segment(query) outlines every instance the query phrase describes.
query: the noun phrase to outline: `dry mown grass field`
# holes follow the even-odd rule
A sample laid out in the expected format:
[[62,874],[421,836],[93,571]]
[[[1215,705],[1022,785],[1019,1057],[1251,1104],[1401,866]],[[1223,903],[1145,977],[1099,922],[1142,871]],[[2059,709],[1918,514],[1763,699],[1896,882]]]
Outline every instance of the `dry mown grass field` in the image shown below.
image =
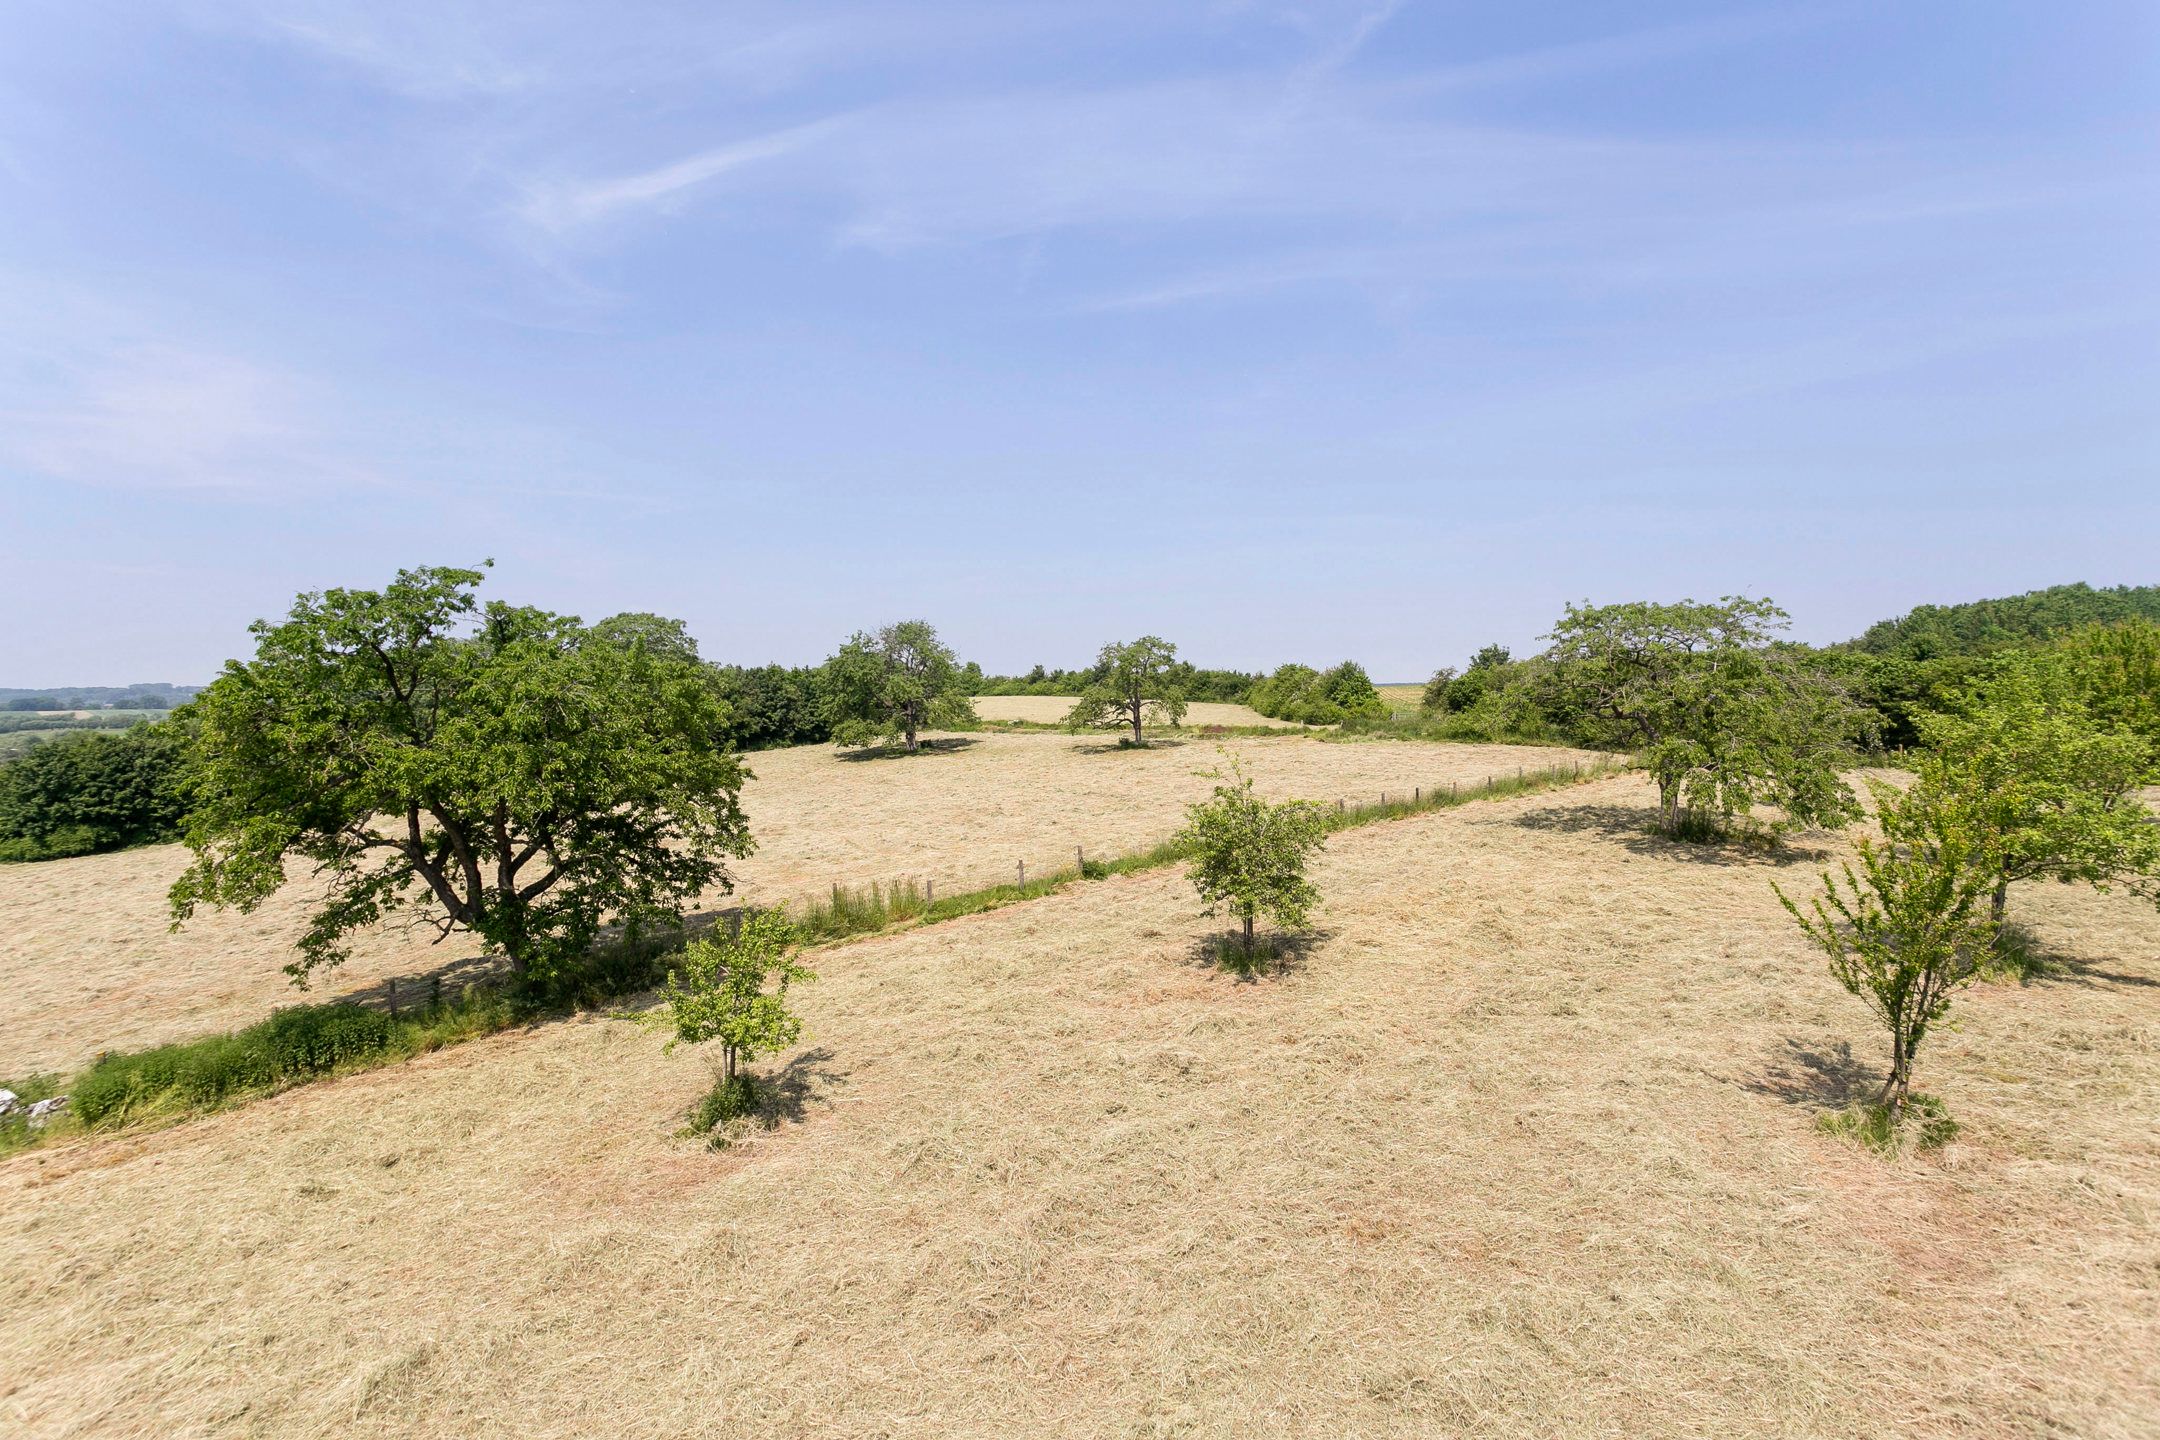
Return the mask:
[[[987,721],[1019,721],[1041,724],[1062,725],[1073,707],[1076,697],[1036,696],[985,696],[974,698],[973,703],[978,717]],[[1187,707],[1182,724],[1187,730],[1210,726],[1300,729],[1295,723],[1271,718],[1243,705],[1213,702],[1191,702]]]
[[[1023,859],[1034,873],[1073,862],[1075,846],[1103,856],[1152,845],[1177,828],[1187,802],[1206,796],[1209,783],[1195,775],[1219,760],[1212,744],[1196,739],[1128,753],[1095,736],[989,735],[945,738],[954,748],[911,758],[858,759],[825,745],[753,754],[745,801],[760,848],[739,870],[739,898],[773,904],[826,888],[910,876],[933,879],[946,892],[1010,879]],[[178,935],[168,933],[164,892],[187,863],[184,850],[171,846],[0,868],[0,1077],[78,1065],[106,1048],[134,1048],[242,1025],[300,997],[282,976],[311,891],[298,882],[254,915],[204,914]],[[1262,788],[1273,794],[1351,800],[1453,781],[1466,786],[1491,775],[1583,756],[1584,752],[1500,746],[1324,743],[1303,737],[1235,741]],[[365,936],[348,966],[320,980],[315,998],[353,993],[380,1002],[387,978],[405,977],[408,997],[422,994],[420,977],[447,966],[452,984],[478,973],[479,963],[463,936],[434,946],[432,929]]]
[[1779,911],[1768,881],[1810,882],[1814,855],[1772,860],[1650,841],[1643,784],[1629,777],[1342,833],[1319,864],[1323,931],[1287,975],[1242,983],[1200,963],[1204,927],[1180,869],[1125,876],[998,912],[818,952],[805,1047],[775,1064],[792,1098],[777,1130],[718,1155],[670,1137],[710,1073],[629,1022],[587,1018],[505,1035],[158,1132],[28,1153],[2,1166],[0,1429],[27,1437],[217,1435],[2085,1436],[2121,1440],[2160,1434],[2160,923],[2132,901],[2049,886],[2015,899],[2062,967],[2054,979],[1971,992],[1920,1068],[1967,1129],[1939,1158],[1889,1162],[1815,1132],[1812,1117],[1874,1081],[1881,1040]]

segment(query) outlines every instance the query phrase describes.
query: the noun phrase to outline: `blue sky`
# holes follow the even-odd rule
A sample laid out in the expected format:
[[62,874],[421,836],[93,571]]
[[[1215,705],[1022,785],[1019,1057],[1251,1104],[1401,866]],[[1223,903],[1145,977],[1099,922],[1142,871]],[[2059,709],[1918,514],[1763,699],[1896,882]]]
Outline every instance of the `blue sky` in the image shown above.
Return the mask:
[[2160,6],[2135,3],[1550,4],[1196,3],[549,4],[387,0],[15,1],[0,12],[0,579],[0,685],[203,678],[300,589],[384,581],[399,565],[497,560],[489,592],[594,617],[628,608],[682,616],[716,659],[815,661],[850,629],[921,614],[992,670],[1084,661],[1103,640],[1154,630],[1206,665],[1361,659],[1381,678],[1416,678],[1492,639],[1527,648],[1566,601],[1769,593],[1820,641],[1912,606],[2060,583],[2160,580]]

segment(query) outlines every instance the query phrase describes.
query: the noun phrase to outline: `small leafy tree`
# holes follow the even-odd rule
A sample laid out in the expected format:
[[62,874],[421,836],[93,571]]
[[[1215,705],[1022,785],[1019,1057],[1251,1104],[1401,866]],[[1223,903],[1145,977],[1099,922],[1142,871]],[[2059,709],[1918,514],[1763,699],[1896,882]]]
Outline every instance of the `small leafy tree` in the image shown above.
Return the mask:
[[745,911],[739,930],[731,935],[708,935],[686,946],[677,965],[670,968],[663,995],[674,1034],[665,1048],[671,1052],[677,1044],[719,1043],[722,1057],[721,1115],[741,1114],[748,1106],[753,1086],[741,1067],[797,1042],[803,1021],[786,1007],[790,985],[815,980],[815,973],[794,960],[798,939],[784,912],[776,910]]
[[1101,678],[1085,690],[1068,717],[1068,725],[1075,730],[1085,727],[1131,728],[1133,745],[1144,745],[1143,720],[1176,726],[1188,708],[1173,644],[1150,634],[1132,642],[1112,642],[1101,649],[1096,668]]
[[2021,655],[2002,666],[1994,678],[1964,696],[1958,713],[1923,716],[1918,724],[1929,751],[1921,766],[1922,782],[1943,795],[1973,830],[1987,838],[1994,871],[1988,912],[1998,931],[2004,921],[2010,884],[2035,879],[2090,883],[2104,889],[2116,883],[2160,900],[2160,828],[2136,791],[2154,764],[2149,746],[2139,735],[2098,726],[2058,662]]
[[1210,799],[1188,807],[1188,820],[1178,840],[1191,856],[1190,875],[1211,916],[1225,907],[1242,922],[1242,950],[1249,960],[1253,954],[1255,917],[1264,914],[1282,929],[1303,929],[1320,895],[1304,873],[1308,858],[1325,843],[1328,812],[1315,802],[1295,800],[1272,804],[1255,793],[1254,785],[1235,756],[1226,756],[1226,767],[1204,773],[1217,782]]
[[1443,666],[1434,671],[1421,692],[1420,710],[1428,715],[1442,715],[1449,711],[1448,697],[1450,687],[1460,678],[1456,669],[1451,666]]
[[1717,604],[1640,602],[1597,607],[1571,606],[1549,637],[1548,711],[1571,718],[1586,740],[1631,749],[1659,786],[1661,830],[1673,837],[1699,826],[1721,828],[1759,802],[1780,806],[1786,824],[1844,825],[1858,814],[1857,799],[1838,774],[1861,718],[1839,685],[1773,642],[1788,618],[1769,601],[1730,596]]
[[255,659],[234,662],[182,714],[199,732],[180,784],[191,806],[183,834],[196,859],[170,891],[176,928],[203,905],[253,910],[286,882],[288,861],[307,861],[328,885],[287,969],[296,981],[345,957],[347,936],[408,909],[448,934],[463,929],[507,957],[518,981],[540,986],[581,962],[609,920],[631,931],[676,922],[692,897],[731,887],[723,858],[748,854],[752,843],[738,797],[746,772],[717,742],[727,717],[707,669],[635,635],[608,637],[567,616],[474,599],[480,571],[430,567],[404,571],[382,591],[336,590],[300,596],[283,623],[257,622]]
[[913,619],[884,627],[876,635],[858,631],[827,661],[824,671],[824,701],[833,740],[842,746],[863,747],[900,739],[910,753],[919,749],[919,731],[973,724],[975,717],[960,665],[927,622]]
[[1893,1122],[1903,1115],[1910,1093],[1915,1056],[1930,1030],[1947,1016],[1953,994],[1976,979],[1989,951],[1990,930],[1977,912],[1994,874],[1988,843],[1938,791],[1921,783],[1901,793],[1877,782],[1874,786],[1883,839],[1858,839],[1860,870],[1843,865],[1843,885],[1827,871],[1822,877],[1824,891],[1805,911],[1773,883],[1779,899],[1810,940],[1828,956],[1833,975],[1851,993],[1867,1002],[1890,1031],[1891,1063],[1879,1103],[1887,1107]]

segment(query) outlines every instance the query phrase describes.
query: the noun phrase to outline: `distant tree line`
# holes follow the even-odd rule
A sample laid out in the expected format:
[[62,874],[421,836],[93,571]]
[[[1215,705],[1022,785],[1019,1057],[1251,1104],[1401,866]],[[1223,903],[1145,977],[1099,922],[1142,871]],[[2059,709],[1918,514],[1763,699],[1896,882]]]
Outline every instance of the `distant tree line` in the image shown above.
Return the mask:
[[199,687],[147,682],[142,684],[123,687],[62,687],[40,690],[0,688],[0,711],[53,711],[103,709],[164,710],[184,703]]
[[[1102,657],[1092,666],[1079,669],[1049,669],[1039,664],[1020,676],[981,676],[972,693],[987,696],[1079,696],[1109,680],[1113,662]],[[1185,662],[1175,662],[1169,667],[1168,680],[1188,702],[1247,704],[1250,690],[1265,678],[1262,674],[1220,669],[1202,669]]]
[[[1127,729],[1142,744],[1146,722],[1177,724],[1191,702],[1244,703],[1268,717],[1378,735],[1473,741],[1571,742],[1661,754],[1668,826],[1716,825],[1761,798],[1827,820],[1847,802],[1821,782],[1830,755],[1921,747],[1926,727],[2028,654],[2049,651],[2094,680],[2095,710],[2150,731],[2160,707],[2160,664],[2149,636],[2159,631],[2160,588],[2066,586],[1967,605],[1920,608],[1842,645],[1816,649],[1781,639],[1782,613],[1762,602],[1571,608],[1540,653],[1518,659],[1498,643],[1431,677],[1416,715],[1392,714],[1362,666],[1348,660],[1325,670],[1289,663],[1266,675],[1192,666],[1157,636],[1105,646],[1093,666],[994,677],[954,656],[925,622],[909,621],[854,635],[817,666],[714,664],[703,660],[681,622],[644,614],[615,615],[590,627],[592,634],[690,666],[711,693],[712,742],[730,752],[836,742],[914,748],[925,730],[972,725],[971,695],[1028,694],[1076,696],[1072,725]],[[171,838],[183,805],[175,789],[189,710],[155,734],[82,734],[44,742],[0,766],[0,859],[49,858]],[[162,685],[0,692],[0,733],[132,724],[119,713],[70,720],[29,711],[135,701],[145,709],[195,694],[194,687]]]

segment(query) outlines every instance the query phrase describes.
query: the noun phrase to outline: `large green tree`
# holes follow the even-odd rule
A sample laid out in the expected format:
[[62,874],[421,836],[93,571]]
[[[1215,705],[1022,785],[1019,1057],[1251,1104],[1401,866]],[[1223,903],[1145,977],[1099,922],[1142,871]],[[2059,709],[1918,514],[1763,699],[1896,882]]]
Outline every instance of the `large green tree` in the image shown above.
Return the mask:
[[200,734],[183,783],[192,807],[184,834],[197,859],[171,890],[176,925],[205,905],[252,910],[285,883],[291,861],[309,864],[328,886],[299,943],[294,979],[343,959],[352,932],[409,909],[447,934],[466,930],[507,958],[519,980],[539,985],[578,963],[611,920],[633,930],[677,921],[693,896],[731,886],[724,859],[748,854],[752,843],[738,797],[746,772],[718,742],[727,718],[709,673],[645,620],[587,628],[572,617],[475,598],[480,571],[423,567],[403,572],[382,591],[336,589],[299,596],[284,622],[255,624],[256,657],[232,663],[189,707]]
[[1071,727],[1131,728],[1134,745],[1144,744],[1144,720],[1177,725],[1188,707],[1181,675],[1175,662],[1176,646],[1150,634],[1132,642],[1112,642],[1101,649],[1096,668],[1100,678],[1085,689],[1067,719]]
[[971,724],[975,718],[970,697],[963,682],[964,671],[927,621],[909,620],[886,626],[874,634],[858,631],[825,663],[824,699],[832,737],[839,745],[859,747],[900,740],[909,752],[918,750],[921,730]]
[[1721,827],[1758,804],[1776,805],[1788,824],[1843,824],[1859,813],[1856,798],[1838,774],[1861,720],[1840,685],[1775,642],[1788,617],[1768,600],[1731,596],[1717,603],[1571,605],[1549,638],[1548,703],[1591,741],[1628,749],[1657,782],[1663,832],[1678,836],[1693,824]]
[[1986,838],[1994,874],[1989,917],[2000,927],[2012,883],[2035,879],[2123,886],[2160,899],[2160,831],[2137,791],[2154,764],[2150,747],[2137,733],[2104,727],[2092,716],[2058,656],[2017,656],[1964,698],[1956,712],[1923,717],[1919,725],[1928,750],[1920,765],[1920,785],[1941,793],[1970,827]]

